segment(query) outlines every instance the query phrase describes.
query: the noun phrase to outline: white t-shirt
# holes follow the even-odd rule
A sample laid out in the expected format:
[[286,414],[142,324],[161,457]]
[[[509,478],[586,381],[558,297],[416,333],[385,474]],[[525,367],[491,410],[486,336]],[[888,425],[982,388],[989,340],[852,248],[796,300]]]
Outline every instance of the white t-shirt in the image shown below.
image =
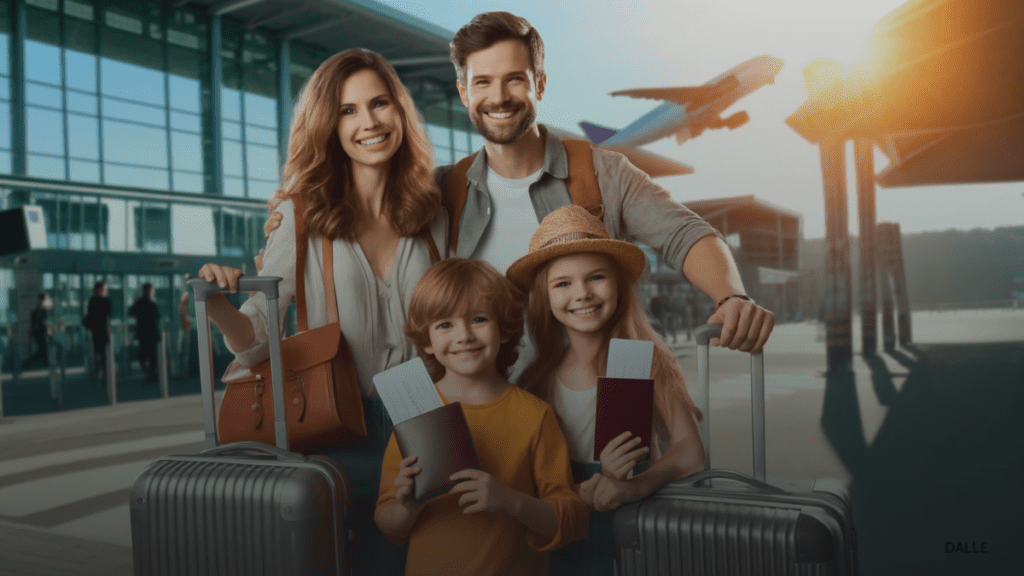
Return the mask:
[[582,391],[572,390],[556,379],[551,403],[565,434],[568,445],[570,458],[574,461],[584,463],[598,462],[594,457],[594,447],[596,424],[596,413],[597,385]]
[[492,212],[489,223],[470,258],[485,260],[503,274],[514,261],[527,254],[530,240],[539,227],[539,223],[529,195],[529,186],[539,180],[543,172],[543,168],[523,179],[507,179],[499,175],[493,170],[487,169],[487,185],[492,201]]

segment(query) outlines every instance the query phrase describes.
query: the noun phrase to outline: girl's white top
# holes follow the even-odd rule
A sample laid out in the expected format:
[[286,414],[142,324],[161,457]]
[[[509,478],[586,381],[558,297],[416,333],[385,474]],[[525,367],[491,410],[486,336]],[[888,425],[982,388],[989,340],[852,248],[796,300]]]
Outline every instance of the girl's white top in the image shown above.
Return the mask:
[[596,423],[597,386],[581,391],[577,391],[567,388],[561,381],[556,379],[551,402],[567,440],[570,458],[574,461],[584,463],[598,462],[594,457],[594,446]]
[[[403,330],[412,290],[431,264],[429,248],[421,237],[402,237],[399,242],[393,264],[386,281],[376,277],[358,243],[338,239],[333,242],[333,269],[340,327],[354,358],[360,388],[364,397],[377,395],[372,380],[375,374],[411,359],[416,355],[415,347],[404,336]],[[294,204],[287,199],[276,208],[283,216],[280,226],[268,237],[261,276],[281,276],[278,304],[281,320],[294,295],[295,251]],[[308,328],[313,329],[327,324],[325,297],[323,286],[323,259],[321,237],[309,237],[305,273]],[[251,321],[256,336],[253,345],[245,350],[231,350],[242,367],[250,367],[269,357],[266,299],[261,293],[246,300],[240,309]],[[443,259],[447,254],[447,215],[443,207],[429,226]]]

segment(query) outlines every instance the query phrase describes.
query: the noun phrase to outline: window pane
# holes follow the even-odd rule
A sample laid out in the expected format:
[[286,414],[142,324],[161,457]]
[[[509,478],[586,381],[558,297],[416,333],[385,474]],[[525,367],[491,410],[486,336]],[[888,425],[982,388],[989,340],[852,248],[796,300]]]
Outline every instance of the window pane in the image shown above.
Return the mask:
[[250,179],[249,182],[249,198],[266,199],[272,198],[277,188],[277,182],[273,181],[254,180]]
[[28,40],[25,44],[26,79],[44,82],[60,86],[60,64],[59,49],[54,45]]
[[172,131],[171,135],[172,143],[172,154],[173,168],[180,170],[187,170],[201,173],[203,171],[201,137],[198,135]]
[[164,76],[162,72],[133,64],[118,61],[105,57],[101,60],[101,73],[102,91],[104,95],[117,96],[124,99],[156,105],[162,107],[164,103]]
[[107,164],[104,168],[104,176],[107,184],[144,188],[163,189],[168,188],[168,171],[164,170]]
[[[64,156],[64,131],[62,113],[54,111],[41,109],[30,106],[27,109],[27,133],[28,151],[33,152],[40,152]],[[61,171],[63,179],[63,168]]]
[[245,93],[245,120],[247,124],[253,124],[270,128],[276,128],[277,124],[277,104],[276,99],[249,93]]
[[164,108],[158,108],[146,105],[129,103],[121,100],[109,98],[103,98],[103,114],[105,118],[114,118],[162,126],[166,126],[166,113]]
[[174,75],[169,75],[170,103],[172,108],[196,113],[200,113],[200,84],[198,80]]
[[62,95],[60,89],[28,82],[26,85],[26,93],[27,103],[42,106],[57,108],[63,108]]
[[96,68],[98,59],[95,55],[69,50],[65,50],[65,56],[67,69],[66,74],[66,78],[67,86],[94,93],[98,90],[96,85],[97,79]]
[[[224,87],[222,90],[222,111],[223,119],[230,120],[241,121],[240,92],[235,89]],[[224,65],[227,66],[227,60]]]
[[68,90],[67,93],[67,103],[69,111],[80,112],[93,115],[98,114],[98,99],[97,97]]
[[224,175],[242,176],[242,151],[241,144],[233,141],[222,141],[222,147],[223,151],[222,154]]
[[28,154],[28,175],[37,177],[64,180],[66,177],[64,159]]
[[206,255],[215,255],[216,249],[213,220],[213,209],[205,206],[177,205],[172,205],[171,211],[173,252],[177,254]]
[[73,159],[69,161],[70,173],[70,179],[74,181],[96,183],[100,183],[99,166],[99,162],[82,161]]
[[225,121],[222,124],[222,138],[231,139],[241,141],[241,124],[237,122]]
[[267,129],[254,127],[250,125],[246,125],[246,140],[251,143],[257,143],[277,147],[277,135],[276,131]]
[[224,195],[232,197],[244,197],[244,185],[241,178],[225,177],[223,180]]
[[173,189],[177,191],[203,193],[203,175],[184,172],[173,172]]
[[68,114],[69,148],[70,156],[77,158],[99,160],[99,153],[98,120],[94,117],[86,117],[74,114]]
[[277,149],[260,145],[250,144],[246,146],[247,177],[252,178],[276,181],[278,177],[278,162]]
[[11,125],[10,112],[10,104],[5,102],[0,102],[0,149],[4,149],[9,150],[11,147],[11,138],[10,129]]
[[166,130],[103,119],[103,139],[104,159],[109,161],[166,168],[168,160],[167,151],[167,137]]
[[197,133],[201,133],[201,124],[200,117],[194,114],[172,111],[171,114],[171,125],[172,129],[189,131]]

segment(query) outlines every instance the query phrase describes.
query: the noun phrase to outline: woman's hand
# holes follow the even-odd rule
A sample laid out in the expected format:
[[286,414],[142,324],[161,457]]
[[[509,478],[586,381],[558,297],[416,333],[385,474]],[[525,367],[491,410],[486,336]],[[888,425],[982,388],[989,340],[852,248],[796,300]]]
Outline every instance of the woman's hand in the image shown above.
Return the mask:
[[237,292],[238,288],[238,278],[244,274],[242,270],[213,263],[207,263],[202,266],[196,275],[208,282],[216,282],[221,289],[228,288],[231,293]]
[[647,456],[650,449],[646,446],[637,448],[642,441],[641,437],[629,438],[633,434],[629,431],[625,431],[611,440],[602,451],[599,459],[602,467],[602,475],[613,479],[622,480],[626,479],[628,472],[639,462]]
[[594,509],[594,492],[602,476],[600,473],[595,473],[592,477],[579,484],[577,487],[577,493],[580,498],[590,509]]
[[631,480],[619,480],[610,478],[606,476],[601,476],[594,490],[593,499],[593,509],[597,511],[613,510],[624,504],[638,500],[643,496]]
[[450,476],[450,480],[463,480],[449,490],[449,494],[462,494],[457,502],[465,514],[487,512],[512,515],[511,504],[514,497],[512,490],[488,473],[477,469],[464,469]]
[[414,514],[418,514],[425,504],[415,500],[414,495],[414,476],[420,473],[421,468],[413,465],[417,462],[417,456],[411,456],[402,460],[399,465],[399,469],[393,484],[395,491],[395,496],[398,503]]

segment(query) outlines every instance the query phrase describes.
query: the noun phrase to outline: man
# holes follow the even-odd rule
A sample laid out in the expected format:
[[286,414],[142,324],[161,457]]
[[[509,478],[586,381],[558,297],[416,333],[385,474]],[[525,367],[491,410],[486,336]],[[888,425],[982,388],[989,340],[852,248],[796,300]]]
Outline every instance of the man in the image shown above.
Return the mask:
[[45,366],[49,365],[48,345],[47,341],[50,334],[50,327],[47,317],[47,311],[54,305],[47,293],[41,292],[38,296],[36,308],[31,312],[29,332],[31,338],[36,342],[36,352],[25,360],[20,367],[25,368],[37,365]]
[[[529,240],[546,213],[571,202],[565,183],[569,164],[561,141],[536,122],[536,108],[544,93],[547,78],[543,70],[544,51],[539,34],[526,20],[506,12],[491,12],[478,15],[457,32],[451,43],[451,59],[458,75],[457,88],[474,126],[484,138],[484,146],[466,173],[468,188],[464,209],[458,222],[457,256],[484,259],[503,272],[513,260],[526,253]],[[669,194],[618,153],[595,149],[592,153],[603,205],[603,220],[613,238],[643,241],[658,251],[670,265],[718,304],[707,322],[723,324],[721,338],[711,342],[735,350],[755,352],[761,349],[775,325],[773,314],[752,302],[747,296],[729,248],[717,232],[694,213],[670,199]],[[442,188],[452,168],[440,168],[438,180]]]
[[106,375],[106,348],[110,340],[110,319],[112,312],[112,304],[108,294],[108,288],[104,281],[98,281],[94,284],[93,295],[87,303],[87,313],[83,321],[83,325],[90,330],[92,338],[92,370],[89,376],[96,381]]
[[157,344],[160,338],[159,325],[160,311],[154,300],[154,288],[152,284],[146,282],[142,287],[142,295],[134,302],[129,310],[129,315],[136,318],[136,337],[139,343],[139,359],[140,365],[145,375],[144,383],[157,383]]

